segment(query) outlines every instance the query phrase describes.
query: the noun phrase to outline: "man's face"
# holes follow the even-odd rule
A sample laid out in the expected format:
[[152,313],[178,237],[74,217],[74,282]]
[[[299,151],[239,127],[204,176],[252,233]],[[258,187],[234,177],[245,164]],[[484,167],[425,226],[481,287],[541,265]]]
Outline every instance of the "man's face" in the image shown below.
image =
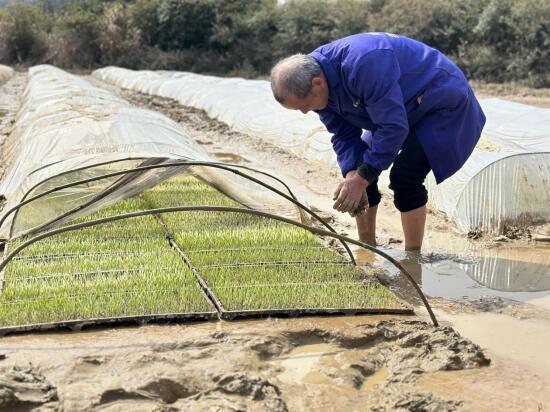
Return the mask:
[[305,114],[312,110],[322,110],[327,106],[328,100],[328,88],[325,81],[320,77],[315,77],[312,82],[312,87],[306,98],[299,98],[293,94],[289,93],[282,103],[283,107],[292,110],[299,110]]

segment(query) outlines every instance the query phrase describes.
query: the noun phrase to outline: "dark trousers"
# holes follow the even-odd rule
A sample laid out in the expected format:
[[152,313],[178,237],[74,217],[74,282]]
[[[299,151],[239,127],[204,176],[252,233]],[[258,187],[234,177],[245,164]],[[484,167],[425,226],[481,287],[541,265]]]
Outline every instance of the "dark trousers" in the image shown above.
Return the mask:
[[[416,135],[411,131],[402,148],[395,159],[390,171],[390,183],[389,187],[394,193],[394,203],[397,209],[401,212],[407,212],[425,205],[428,199],[428,193],[424,185],[425,178],[430,171],[431,167]],[[369,207],[374,207],[380,203],[381,197],[376,180],[368,186],[366,190],[369,202]]]

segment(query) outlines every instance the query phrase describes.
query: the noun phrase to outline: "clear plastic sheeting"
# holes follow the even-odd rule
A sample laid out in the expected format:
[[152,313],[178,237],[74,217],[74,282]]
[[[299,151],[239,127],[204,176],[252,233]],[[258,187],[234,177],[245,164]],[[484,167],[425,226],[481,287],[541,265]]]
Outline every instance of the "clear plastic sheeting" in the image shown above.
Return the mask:
[[485,99],[480,102],[487,116],[487,121],[483,132],[483,136],[503,151],[518,152],[546,152],[550,151],[550,109],[546,108],[541,108],[500,99]]
[[[449,215],[465,233],[474,229],[499,233],[506,225],[525,224],[550,220],[550,113],[550,109],[543,109],[498,99],[480,100],[488,120],[482,138],[472,156],[461,170],[440,185],[436,185],[432,173],[428,177],[431,205]],[[236,130],[261,138],[304,158],[318,160],[330,168],[336,167],[336,159],[331,146],[330,135],[314,113],[304,115],[298,112],[284,109],[274,100],[268,82],[235,78],[223,78],[179,72],[157,71],[135,71],[112,67],[108,67],[94,72],[94,76],[123,88],[174,99],[182,104],[205,110],[209,116],[224,122]],[[385,172],[381,177],[381,186],[388,185],[388,176]]]
[[140,92],[174,99],[183,105],[205,110],[210,117],[221,121],[240,132],[258,137],[306,159],[319,160],[330,167],[336,167],[336,159],[333,153],[329,134],[315,113],[303,114],[297,111],[290,111],[283,108],[273,98],[269,82],[257,80],[247,80],[239,78],[224,78],[199,75],[191,73],[171,72],[134,71],[115,67],[109,67],[94,71],[93,76],[123,88],[135,90]]
[[550,221],[550,130],[550,109],[539,108],[498,99],[486,99],[480,101],[487,118],[480,143],[462,169],[440,185],[436,185],[433,176],[429,176],[428,185],[432,203],[439,209],[451,216],[463,231],[479,230],[500,233],[506,226],[523,225]]
[[0,86],[1,86],[10,79],[11,79],[14,73],[13,69],[7,66],[3,65],[0,64]]
[[[176,161],[214,161],[176,123],[156,112],[134,108],[127,102],[102,89],[93,86],[83,79],[50,66],[35,66],[29,70],[29,79],[11,137],[15,143],[16,160],[0,186],[0,191],[7,199],[6,211],[28,198],[62,185],[117,171],[122,171],[145,165],[166,164]],[[182,171],[185,166],[154,169],[103,179],[54,192],[24,206],[3,223],[0,236],[6,239],[50,228],[142,192],[162,180]],[[232,176],[228,177],[221,173],[210,172],[206,180],[213,182],[222,181],[235,192],[247,192],[246,185]],[[246,195],[252,206],[272,205],[271,210],[281,206],[260,190]]]

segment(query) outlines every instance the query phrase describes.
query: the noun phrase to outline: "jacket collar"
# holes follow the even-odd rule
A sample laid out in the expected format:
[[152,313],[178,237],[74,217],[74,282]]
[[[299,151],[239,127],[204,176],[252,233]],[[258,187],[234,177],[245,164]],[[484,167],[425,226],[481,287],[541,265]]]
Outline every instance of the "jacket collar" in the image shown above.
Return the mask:
[[328,83],[329,89],[331,92],[340,82],[339,76],[331,62],[324,55],[317,51],[313,51],[310,55],[318,61],[323,71]]

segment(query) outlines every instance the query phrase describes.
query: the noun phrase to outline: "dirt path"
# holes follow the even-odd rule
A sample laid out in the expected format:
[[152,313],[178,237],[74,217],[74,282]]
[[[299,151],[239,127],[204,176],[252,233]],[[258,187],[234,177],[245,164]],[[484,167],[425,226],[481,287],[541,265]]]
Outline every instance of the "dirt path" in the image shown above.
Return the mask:
[[[270,319],[254,321],[153,326],[5,337],[0,339],[0,410],[24,410],[181,411],[217,410],[316,411],[410,410],[415,411],[542,411],[550,409],[550,369],[546,347],[550,325],[550,307],[544,294],[538,306],[511,302],[505,298],[480,296],[465,303],[443,297],[431,300],[445,326],[451,324],[463,337],[447,326],[432,328],[422,310],[418,308],[419,318],[367,316],[330,318]],[[354,235],[352,218],[331,211],[330,193],[339,180],[338,175],[257,139],[234,132],[195,109],[180,106],[169,100],[121,91],[92,79],[96,83],[118,93],[136,105],[159,111],[173,118],[212,155],[222,160],[243,164],[269,171],[284,179],[300,196],[327,216],[340,231]],[[532,248],[521,235],[505,244],[493,239],[469,239],[455,232],[443,215],[432,211],[429,216],[425,260],[428,264],[467,265],[467,257],[484,250],[497,251],[510,246]],[[379,244],[398,250],[402,248],[399,216],[385,195],[379,222]],[[358,251],[358,259],[366,263],[383,264],[373,256]],[[387,280],[394,290],[410,296],[390,273]],[[430,288],[432,277],[420,273],[424,288]],[[528,260],[544,259],[544,250],[541,257],[519,253]],[[433,276],[447,286],[451,277]],[[453,284],[450,289],[464,287],[467,291],[469,285]]]
[[543,107],[550,108],[550,88],[545,88],[535,89],[511,83],[500,84],[477,82],[472,82],[472,86],[476,94],[480,98],[498,98],[510,100],[519,103]]
[[14,126],[17,113],[21,103],[20,99],[27,81],[27,77],[26,73],[16,72],[13,78],[0,87],[0,151],[2,160],[0,163],[0,182],[7,170],[8,170],[13,159],[13,152],[15,148],[13,141],[9,138]]

